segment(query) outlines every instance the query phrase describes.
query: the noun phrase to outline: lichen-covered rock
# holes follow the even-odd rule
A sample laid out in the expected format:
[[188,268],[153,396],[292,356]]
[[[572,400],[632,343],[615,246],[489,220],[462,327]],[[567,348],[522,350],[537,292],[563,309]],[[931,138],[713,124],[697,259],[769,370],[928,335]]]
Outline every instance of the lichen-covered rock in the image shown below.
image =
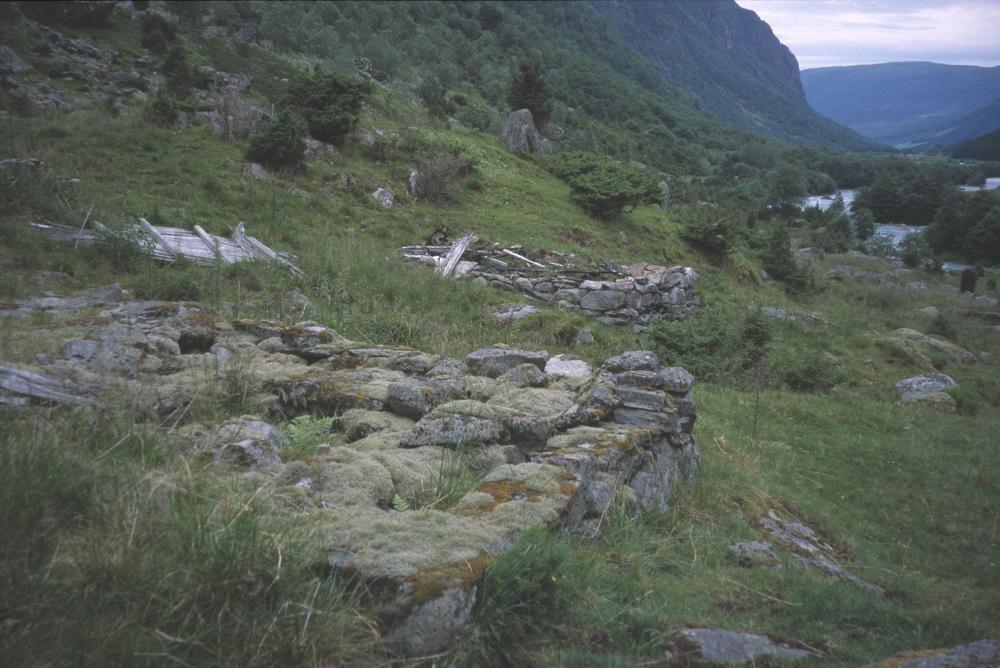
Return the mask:
[[241,417],[226,422],[218,431],[213,440],[215,444],[214,453],[216,459],[231,462],[243,467],[258,468],[280,463],[280,451],[284,438],[282,431],[266,422],[250,417]]
[[901,392],[900,402],[911,402],[930,394],[942,392],[950,387],[958,385],[950,376],[939,372],[933,372],[927,374],[911,377],[897,382],[895,386],[897,390]]
[[538,367],[532,364],[521,364],[511,369],[500,376],[497,380],[501,383],[520,388],[527,387],[539,387],[548,383],[548,377],[546,373],[538,369]]
[[387,209],[392,208],[395,203],[395,197],[391,190],[381,187],[371,194],[371,197],[383,207]]
[[962,364],[971,364],[977,361],[975,355],[960,346],[950,342],[928,336],[918,331],[906,328],[900,328],[891,333],[890,338],[912,343],[917,346],[925,352],[936,352],[946,355],[951,362]]
[[408,418],[384,411],[373,411],[361,409],[350,409],[341,416],[341,427],[348,442],[360,440],[376,432],[384,431],[405,432],[412,428],[414,421]]
[[958,411],[958,406],[956,400],[952,396],[945,392],[932,392],[919,395],[906,400],[901,400],[906,403],[923,406],[945,413],[954,413]]

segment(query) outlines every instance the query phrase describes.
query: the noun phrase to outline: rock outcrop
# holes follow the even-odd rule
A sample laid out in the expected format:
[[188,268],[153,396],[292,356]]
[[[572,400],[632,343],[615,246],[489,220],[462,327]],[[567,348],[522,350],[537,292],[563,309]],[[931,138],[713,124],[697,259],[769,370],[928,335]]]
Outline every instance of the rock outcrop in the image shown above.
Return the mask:
[[507,148],[518,155],[541,154],[549,154],[553,152],[551,143],[544,139],[536,127],[530,109],[522,109],[511,112],[502,131],[502,138]]
[[[21,317],[44,307],[61,316],[56,307],[101,305],[104,309],[69,331],[60,359],[40,359],[31,371],[87,389],[94,400],[129,408],[157,422],[174,425],[196,453],[234,469],[283,512],[304,515],[327,554],[324,570],[348,572],[368,583],[379,603],[379,617],[386,639],[403,655],[426,655],[442,650],[470,621],[484,569],[530,527],[594,534],[613,502],[632,515],[667,508],[675,485],[695,475],[701,458],[692,434],[695,415],[691,375],[679,367],[662,367],[652,352],[627,352],[607,360],[594,374],[583,360],[500,346],[473,351],[463,361],[404,348],[356,343],[313,321],[289,325],[253,320],[222,321],[199,304],[152,301],[111,301],[122,293],[116,286],[76,298],[28,299],[10,310]],[[306,457],[285,454],[290,436],[272,425],[306,413],[335,418],[336,433]],[[197,403],[234,395],[246,398],[239,411],[220,425],[185,424]],[[46,400],[9,387],[13,407]]]

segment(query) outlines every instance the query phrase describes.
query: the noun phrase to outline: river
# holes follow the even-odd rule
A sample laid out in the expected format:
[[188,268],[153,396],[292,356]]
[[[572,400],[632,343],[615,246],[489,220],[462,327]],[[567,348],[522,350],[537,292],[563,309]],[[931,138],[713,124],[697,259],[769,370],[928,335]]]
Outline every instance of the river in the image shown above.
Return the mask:
[[[845,210],[849,212],[857,193],[856,189],[842,189],[826,195],[811,195],[802,199],[801,209],[816,207],[823,211],[828,211],[838,193],[843,199]],[[923,228],[919,226],[914,226],[887,224],[878,224],[875,230],[875,235],[889,240],[893,248],[899,249],[904,239],[913,234],[920,232]],[[963,192],[976,192],[982,190],[991,190],[1000,189],[1000,177],[992,177],[986,179],[983,186],[959,186]],[[949,272],[960,272],[967,268],[973,268],[972,265],[955,262],[945,262],[941,264],[943,270]],[[1000,273],[1000,267],[988,267],[986,271]]]

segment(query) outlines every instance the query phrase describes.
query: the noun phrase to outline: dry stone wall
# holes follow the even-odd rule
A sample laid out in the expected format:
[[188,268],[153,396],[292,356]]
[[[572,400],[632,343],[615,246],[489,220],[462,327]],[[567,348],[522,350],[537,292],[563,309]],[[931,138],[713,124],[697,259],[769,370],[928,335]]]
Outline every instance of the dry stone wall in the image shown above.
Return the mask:
[[[691,431],[696,417],[691,375],[679,367],[663,367],[652,352],[627,352],[606,360],[595,372],[583,359],[500,346],[479,349],[458,360],[405,348],[357,343],[316,322],[222,321],[200,304],[129,300],[117,286],[72,298],[45,297],[25,300],[5,310],[8,318],[24,318],[41,309],[50,313],[54,324],[47,337],[64,335],[61,355],[41,355],[17,372],[48,379],[95,402],[130,408],[154,424],[171,424],[196,454],[237,471],[278,512],[302,515],[326,556],[319,570],[348,572],[369,582],[379,601],[379,623],[390,644],[402,655],[425,656],[444,650],[471,620],[483,576],[490,561],[510,548],[529,527],[594,534],[615,499],[634,514],[668,507],[674,486],[696,474],[701,457]],[[304,413],[334,417],[335,433],[306,457],[289,450],[280,424]],[[235,385],[245,400],[238,413],[214,424],[188,423],[194,403],[231,395]],[[32,403],[61,401],[61,395],[41,396],[15,383],[0,382],[0,402],[30,410]],[[87,315],[86,335],[80,337],[81,308],[101,310]]]
[[539,300],[561,306],[596,318],[604,324],[623,326],[647,326],[654,315],[662,315],[670,319],[680,319],[698,312],[699,300],[694,291],[698,276],[690,267],[666,267],[642,264],[629,266],[630,275],[611,280],[593,280],[567,275],[533,275],[513,273],[497,273],[482,269],[472,269],[467,273],[497,288],[517,291]]
[[[604,324],[640,328],[647,326],[653,317],[659,315],[675,320],[697,313],[700,303],[695,291],[698,275],[692,268],[679,266],[668,267],[641,263],[617,267],[618,275],[604,270],[561,270],[514,253],[514,258],[492,251],[465,251],[454,270],[456,276],[470,278],[484,285],[522,293],[534,299],[580,312],[596,318]],[[433,266],[441,270],[445,265],[449,246],[410,246],[402,249],[404,258]],[[515,263],[533,266],[529,269],[517,270]]]

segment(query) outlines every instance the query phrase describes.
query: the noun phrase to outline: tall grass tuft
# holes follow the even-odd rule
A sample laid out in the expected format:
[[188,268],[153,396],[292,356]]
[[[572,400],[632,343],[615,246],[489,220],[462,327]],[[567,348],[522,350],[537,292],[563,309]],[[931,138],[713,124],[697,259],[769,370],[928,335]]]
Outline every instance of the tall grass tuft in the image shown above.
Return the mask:
[[463,644],[451,658],[453,665],[508,666],[521,665],[519,657],[528,639],[552,630],[555,620],[566,613],[568,592],[561,582],[574,557],[570,543],[548,533],[539,526],[526,531],[510,550],[491,563],[487,571],[475,612],[474,622]]
[[11,665],[66,664],[81,661],[106,665],[168,663],[187,665],[314,665],[333,661],[356,662],[378,657],[377,637],[363,611],[361,592],[348,582],[317,577],[313,567],[322,560],[308,534],[226,473],[210,466],[198,467],[175,455],[155,469],[146,449],[168,450],[169,445],[118,415],[112,420],[93,419],[94,437],[66,422],[11,419],[0,440],[0,634],[0,652]]

